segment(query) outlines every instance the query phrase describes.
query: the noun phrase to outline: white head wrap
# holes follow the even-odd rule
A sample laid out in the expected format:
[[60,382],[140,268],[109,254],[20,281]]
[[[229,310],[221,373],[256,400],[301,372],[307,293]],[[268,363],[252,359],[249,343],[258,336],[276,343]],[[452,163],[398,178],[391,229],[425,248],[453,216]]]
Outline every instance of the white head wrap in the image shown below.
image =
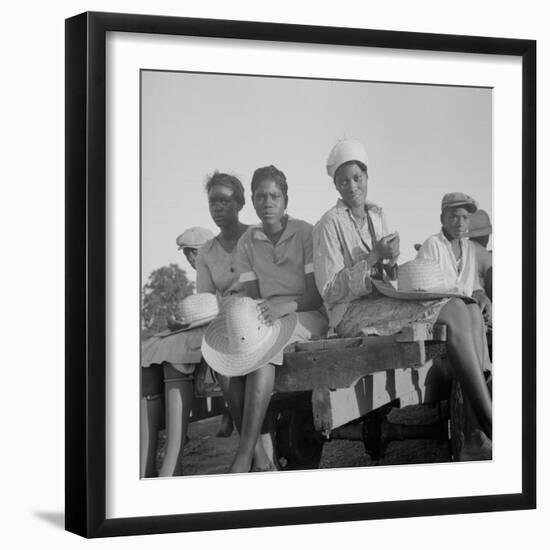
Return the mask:
[[368,167],[368,157],[363,143],[357,140],[351,139],[346,139],[340,141],[334,146],[329,155],[327,161],[327,172],[331,178],[333,178],[338,168],[343,164],[350,161],[359,161]]

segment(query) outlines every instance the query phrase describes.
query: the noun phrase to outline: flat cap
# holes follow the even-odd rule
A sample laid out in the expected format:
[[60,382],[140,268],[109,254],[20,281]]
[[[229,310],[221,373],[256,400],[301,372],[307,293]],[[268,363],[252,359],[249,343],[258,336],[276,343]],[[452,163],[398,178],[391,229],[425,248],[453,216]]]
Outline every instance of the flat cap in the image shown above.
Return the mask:
[[441,207],[442,212],[447,208],[452,208],[463,207],[471,213],[476,212],[477,208],[477,202],[470,196],[464,193],[460,192],[453,192],[451,193],[445,194],[442,200]]
[[206,242],[214,237],[214,234],[209,229],[200,227],[191,227],[177,237],[176,242],[178,249],[189,248],[198,248]]

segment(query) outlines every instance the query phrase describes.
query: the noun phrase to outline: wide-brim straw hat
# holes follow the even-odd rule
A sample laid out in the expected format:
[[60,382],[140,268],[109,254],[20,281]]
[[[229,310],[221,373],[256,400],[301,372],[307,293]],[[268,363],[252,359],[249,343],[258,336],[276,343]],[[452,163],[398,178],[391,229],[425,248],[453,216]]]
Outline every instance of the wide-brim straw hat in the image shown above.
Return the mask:
[[161,337],[165,337],[169,336],[183,332],[209,324],[212,321],[219,315],[216,314],[210,314],[194,321],[190,323],[184,323],[182,327],[175,330],[169,331],[165,331],[156,335]]
[[402,291],[395,289],[391,283],[379,280],[372,280],[373,284],[380,293],[392,298],[404,300],[415,300],[419,301],[430,300],[436,300],[446,298],[458,298],[462,299],[467,303],[477,303],[476,299],[457,292],[450,292],[444,289],[433,289],[428,291],[420,290]]
[[203,357],[211,368],[222,375],[230,377],[246,375],[271,362],[279,355],[288,344],[297,325],[297,317],[294,313],[283,317],[277,320],[270,326],[261,321],[256,301],[246,297],[238,297],[229,301],[221,315],[210,324],[206,330],[201,347]]
[[397,289],[390,282],[375,280],[371,281],[380,293],[393,298],[404,300],[433,300],[445,298],[459,298],[475,304],[476,300],[461,293],[456,289],[444,288],[444,279],[439,262],[425,259],[416,259],[399,266],[398,271],[398,278]]
[[197,293],[186,297],[178,304],[183,326],[177,330],[171,331],[166,331],[156,336],[164,337],[172,335],[199,327],[208,324],[219,315],[219,307],[216,295],[209,293]]

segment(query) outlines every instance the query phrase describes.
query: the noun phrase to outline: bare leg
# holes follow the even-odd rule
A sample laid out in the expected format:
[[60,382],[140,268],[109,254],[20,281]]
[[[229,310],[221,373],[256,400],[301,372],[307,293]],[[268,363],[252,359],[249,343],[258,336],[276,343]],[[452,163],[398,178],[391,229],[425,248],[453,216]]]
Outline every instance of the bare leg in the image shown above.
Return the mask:
[[[229,471],[231,473],[250,471],[253,457],[256,461],[255,452],[265,415],[272,395],[275,373],[275,365],[269,364],[247,375],[246,381],[244,405],[241,429],[241,435],[237,452]],[[258,461],[264,461],[268,458],[262,446],[264,456],[258,456]],[[266,464],[255,464],[262,467]]]
[[242,417],[244,406],[245,382],[245,377],[226,377],[218,374],[217,377],[220,383],[230,411],[238,431],[240,433],[241,429]]
[[186,438],[190,412],[194,395],[193,380],[192,375],[183,374],[167,363],[164,368],[164,374],[166,409],[166,431],[167,438],[165,458],[159,473],[159,477],[182,475],[181,457]]
[[[465,435],[464,447],[459,458],[461,460],[467,460],[492,459],[492,442],[487,437],[481,429],[475,413],[468,398],[463,395],[464,407],[464,437]],[[471,322],[472,330],[474,336],[478,358],[482,366],[483,370],[491,370],[491,368],[485,331],[485,324],[479,307],[475,304],[468,304],[467,307]]]
[[[228,403],[229,409],[238,432],[241,434],[242,422],[245,399],[245,388],[248,386],[247,377],[225,377],[218,374],[217,376],[219,380]],[[270,463],[270,458],[266,452],[261,438],[258,439],[254,448],[253,456],[255,465],[263,467]]]
[[142,397],[140,409],[140,477],[157,477],[156,462],[156,457],[158,438],[164,410],[164,403],[162,394],[158,394],[152,396]]
[[163,428],[164,412],[164,400],[162,392],[162,370],[160,366],[153,366],[146,368],[142,368],[142,395],[140,407],[140,477],[157,477],[156,462],[156,456],[159,432]]
[[447,348],[451,365],[469,401],[482,429],[488,437],[492,439],[492,401],[484,379],[482,365],[477,350],[471,316],[465,303],[458,299],[453,299],[442,308],[438,321],[446,324],[448,329]]
[[221,375],[217,372],[216,378],[219,382],[222,388],[226,402],[227,410],[223,415],[220,424],[216,437],[230,437],[233,431],[234,427],[234,423],[232,414],[230,406],[228,401],[227,394],[229,390],[230,378]]

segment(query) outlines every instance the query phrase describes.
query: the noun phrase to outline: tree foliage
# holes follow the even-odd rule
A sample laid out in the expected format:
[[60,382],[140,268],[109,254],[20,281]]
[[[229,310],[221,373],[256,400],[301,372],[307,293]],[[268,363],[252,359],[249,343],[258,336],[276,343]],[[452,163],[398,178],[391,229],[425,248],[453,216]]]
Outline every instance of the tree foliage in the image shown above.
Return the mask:
[[142,287],[142,337],[147,337],[167,328],[169,320],[181,321],[178,305],[183,298],[193,293],[194,283],[188,280],[185,271],[175,264],[171,264],[155,270],[151,273],[146,284]]

